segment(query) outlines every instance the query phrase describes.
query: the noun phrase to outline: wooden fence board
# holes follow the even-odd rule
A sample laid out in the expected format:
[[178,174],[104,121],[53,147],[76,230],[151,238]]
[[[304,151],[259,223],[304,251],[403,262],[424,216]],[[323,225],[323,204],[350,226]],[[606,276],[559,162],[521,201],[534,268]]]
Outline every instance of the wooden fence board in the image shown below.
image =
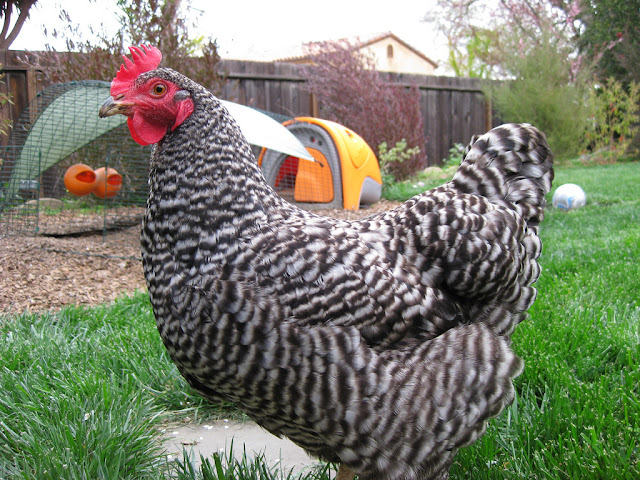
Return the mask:
[[[10,120],[13,124],[17,121],[21,114],[29,103],[37,94],[41,86],[39,82],[35,71],[29,70],[20,65],[16,58],[23,52],[13,51],[4,51],[0,50],[0,63],[2,66],[0,70],[5,76],[0,85],[0,91],[11,96],[11,103],[6,105],[0,109],[0,120]],[[0,145],[7,145],[9,139],[7,134],[0,137]]]

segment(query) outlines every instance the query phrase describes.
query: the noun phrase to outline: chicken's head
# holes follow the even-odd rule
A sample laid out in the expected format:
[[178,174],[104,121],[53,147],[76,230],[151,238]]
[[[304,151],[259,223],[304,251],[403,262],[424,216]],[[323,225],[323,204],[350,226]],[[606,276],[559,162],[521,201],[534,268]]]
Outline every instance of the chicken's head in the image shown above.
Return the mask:
[[102,106],[99,113],[100,117],[122,114],[128,117],[127,122],[133,139],[142,146],[159,142],[168,132],[176,129],[194,110],[194,104],[189,92],[162,76],[160,71],[156,72],[163,55],[156,47],[144,46],[130,48],[133,61],[124,56],[124,62],[111,84],[111,96]]

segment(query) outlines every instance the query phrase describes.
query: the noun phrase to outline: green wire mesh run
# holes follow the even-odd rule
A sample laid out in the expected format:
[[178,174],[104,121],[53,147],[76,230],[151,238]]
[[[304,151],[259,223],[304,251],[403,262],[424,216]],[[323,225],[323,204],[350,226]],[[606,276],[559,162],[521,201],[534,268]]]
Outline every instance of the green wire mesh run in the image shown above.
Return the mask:
[[[39,94],[25,110],[13,129],[9,146],[0,150],[0,235],[63,235],[100,231],[135,225],[140,222],[147,196],[148,162],[151,147],[142,147],[132,140],[123,116],[117,116],[100,119],[98,115],[99,108],[109,96],[109,82],[82,81],[51,86]],[[122,177],[122,184],[118,194],[111,198],[100,198],[94,195],[76,196],[68,192],[64,184],[64,175],[68,167],[78,163],[86,164],[95,170],[101,167],[114,168]]]

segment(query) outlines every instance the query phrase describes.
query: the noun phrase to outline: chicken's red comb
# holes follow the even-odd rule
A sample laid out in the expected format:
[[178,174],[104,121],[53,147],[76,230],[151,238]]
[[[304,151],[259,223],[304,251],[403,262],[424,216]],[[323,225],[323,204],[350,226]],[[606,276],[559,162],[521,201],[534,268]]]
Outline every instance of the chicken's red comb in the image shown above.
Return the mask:
[[123,54],[124,62],[111,84],[110,94],[114,96],[125,91],[129,88],[131,82],[141,74],[154,69],[158,67],[162,59],[162,53],[156,47],[149,45],[142,45],[139,47],[129,47],[133,61]]

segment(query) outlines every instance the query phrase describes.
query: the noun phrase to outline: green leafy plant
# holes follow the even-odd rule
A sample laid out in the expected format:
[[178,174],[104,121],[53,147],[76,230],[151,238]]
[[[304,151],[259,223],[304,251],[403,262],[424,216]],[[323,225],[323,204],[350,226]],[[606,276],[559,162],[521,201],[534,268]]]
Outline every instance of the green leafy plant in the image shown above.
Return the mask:
[[464,155],[465,145],[459,143],[455,143],[449,150],[449,156],[442,160],[443,164],[442,167],[446,169],[448,168],[455,167],[457,168],[460,164]]
[[589,129],[586,136],[590,147],[596,152],[599,160],[614,162],[627,154],[634,136],[640,128],[638,124],[640,120],[640,83],[630,82],[627,89],[616,79],[610,77],[605,83],[592,90],[591,99],[593,127]]
[[405,138],[398,141],[393,147],[389,147],[386,141],[381,142],[378,147],[378,158],[383,178],[383,184],[389,185],[395,181],[394,171],[402,170],[397,166],[406,161],[410,161],[421,153],[419,146],[409,147]]
[[488,29],[478,28],[471,28],[470,33],[465,45],[461,48],[457,47],[452,39],[449,42],[449,57],[448,61],[456,76],[462,77],[479,78],[488,78],[492,72],[492,58],[495,45],[498,41],[496,32]]

